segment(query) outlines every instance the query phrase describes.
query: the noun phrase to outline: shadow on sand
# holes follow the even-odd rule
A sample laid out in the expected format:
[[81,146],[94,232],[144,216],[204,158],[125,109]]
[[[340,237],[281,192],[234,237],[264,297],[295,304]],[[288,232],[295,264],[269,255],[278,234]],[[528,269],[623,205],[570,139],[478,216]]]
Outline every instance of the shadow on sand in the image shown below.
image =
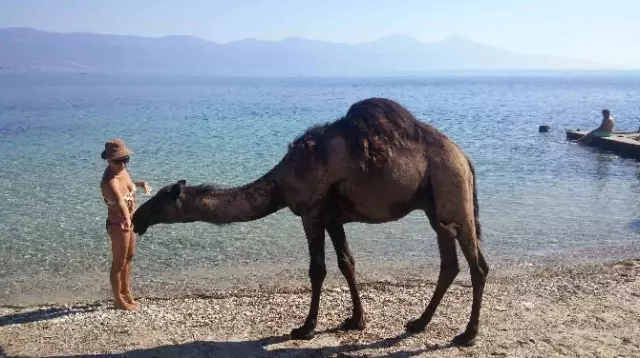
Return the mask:
[[0,327],[15,324],[22,324],[46,320],[77,313],[83,313],[95,311],[99,305],[98,303],[90,305],[76,305],[64,308],[56,307],[46,308],[3,316],[0,316]]
[[[379,349],[390,348],[409,336],[409,332],[401,335],[376,342],[360,344],[349,344],[334,346],[312,348],[302,347],[268,347],[274,345],[288,341],[288,336],[278,336],[265,338],[257,340],[237,341],[197,341],[180,344],[161,346],[145,349],[138,349],[116,354],[108,354],[65,356],[63,357],[102,357],[106,358],[119,357],[131,357],[135,358],[150,357],[268,357],[326,357],[330,356],[341,357],[349,357],[351,352],[356,356],[363,356],[355,352],[366,349]],[[428,345],[424,348],[416,350],[401,350],[380,355],[377,357],[410,357],[451,347],[451,345]],[[52,356],[48,358],[55,358],[63,356]]]

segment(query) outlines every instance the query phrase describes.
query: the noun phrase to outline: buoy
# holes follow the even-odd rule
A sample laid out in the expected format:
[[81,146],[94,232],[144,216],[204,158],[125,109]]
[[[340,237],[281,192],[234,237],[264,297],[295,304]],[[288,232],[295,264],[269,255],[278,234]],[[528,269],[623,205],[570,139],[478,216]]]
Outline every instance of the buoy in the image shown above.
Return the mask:
[[540,133],[544,133],[549,132],[550,128],[550,126],[546,125],[542,125],[540,126],[539,127],[539,131]]

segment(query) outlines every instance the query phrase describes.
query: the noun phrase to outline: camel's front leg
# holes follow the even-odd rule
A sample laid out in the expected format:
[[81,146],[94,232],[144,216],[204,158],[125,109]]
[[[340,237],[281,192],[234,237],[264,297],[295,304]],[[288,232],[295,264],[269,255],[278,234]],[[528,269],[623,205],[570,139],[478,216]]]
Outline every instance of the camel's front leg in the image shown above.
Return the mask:
[[363,309],[356,283],[355,270],[355,262],[346,239],[343,224],[337,220],[331,220],[327,226],[327,231],[331,239],[337,255],[338,265],[348,284],[351,296],[353,308],[351,317],[345,320],[341,326],[342,330],[364,330],[365,324]]
[[303,224],[308,243],[310,257],[309,276],[311,281],[312,291],[311,302],[309,312],[305,322],[302,326],[291,331],[291,339],[309,339],[313,338],[317,322],[321,290],[326,275],[325,254],[324,248],[325,236],[325,223],[319,215],[303,216]]

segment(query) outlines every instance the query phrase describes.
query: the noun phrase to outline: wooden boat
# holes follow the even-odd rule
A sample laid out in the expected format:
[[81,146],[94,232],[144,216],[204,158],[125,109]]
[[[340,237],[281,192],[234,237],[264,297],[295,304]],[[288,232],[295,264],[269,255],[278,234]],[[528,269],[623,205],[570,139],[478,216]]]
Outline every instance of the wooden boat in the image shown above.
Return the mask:
[[[588,145],[612,152],[621,156],[633,158],[640,160],[640,132],[636,131],[632,132],[614,132],[610,137],[593,137]],[[576,141],[583,137],[591,131],[578,130],[566,130],[566,139],[570,141]]]

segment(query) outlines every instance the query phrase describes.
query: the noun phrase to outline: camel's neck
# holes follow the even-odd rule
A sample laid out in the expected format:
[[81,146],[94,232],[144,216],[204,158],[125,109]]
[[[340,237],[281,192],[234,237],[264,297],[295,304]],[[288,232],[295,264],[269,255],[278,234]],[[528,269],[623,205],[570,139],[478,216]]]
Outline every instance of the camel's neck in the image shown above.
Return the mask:
[[185,203],[185,211],[192,220],[201,221],[219,224],[257,220],[275,212],[285,207],[285,203],[272,171],[259,179],[249,184],[234,188],[223,189],[210,187],[185,187],[186,198]]

